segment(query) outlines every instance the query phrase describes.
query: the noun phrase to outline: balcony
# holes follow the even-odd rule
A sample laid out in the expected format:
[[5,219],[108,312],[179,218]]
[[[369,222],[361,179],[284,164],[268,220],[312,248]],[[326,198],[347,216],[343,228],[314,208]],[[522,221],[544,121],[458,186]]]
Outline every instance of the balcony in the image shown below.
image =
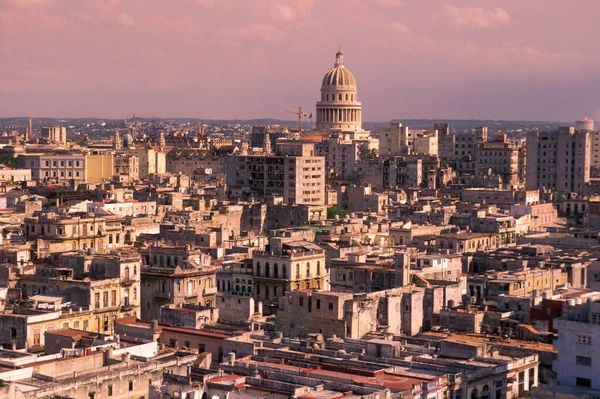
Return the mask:
[[172,297],[171,292],[167,292],[157,291],[155,293],[155,298],[158,300],[164,300],[166,301],[171,300]]
[[130,277],[122,277],[120,281],[121,281],[121,285],[125,286],[129,286],[133,284],[138,281],[132,276]]
[[120,307],[121,312],[127,312],[132,310],[136,307],[134,305],[129,303],[130,304],[125,304]]
[[203,289],[203,296],[212,295],[216,294],[218,292],[218,288],[216,287],[208,287]]

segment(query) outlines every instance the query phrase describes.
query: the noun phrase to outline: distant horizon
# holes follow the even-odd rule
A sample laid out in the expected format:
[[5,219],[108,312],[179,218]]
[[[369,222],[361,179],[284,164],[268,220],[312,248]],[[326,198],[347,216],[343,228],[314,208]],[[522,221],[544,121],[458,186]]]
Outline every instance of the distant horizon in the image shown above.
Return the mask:
[[341,47],[346,67],[355,75],[365,120],[386,121],[402,114],[425,120],[427,115],[440,115],[459,120],[574,121],[584,116],[600,121],[600,54],[594,51],[600,2],[545,0],[505,0],[498,4],[476,0],[433,0],[426,2],[399,0],[171,0],[91,1],[69,0],[0,0],[0,57],[5,60],[0,77],[0,111],[8,115],[91,115],[121,115],[122,110],[135,110],[151,115],[214,115],[213,120],[258,119],[252,115],[271,115],[272,119],[286,120],[288,110],[303,104],[307,113],[315,112],[323,77],[334,64],[336,51]]
[[[559,123],[574,123],[577,119],[572,121],[560,120],[513,119],[483,118],[444,118],[411,117],[407,118],[394,118],[387,120],[369,120],[363,121],[363,124],[400,122],[405,121],[439,121],[443,123],[445,121],[486,121],[509,122],[536,122]],[[298,123],[298,119],[283,119],[272,117],[240,118],[213,118],[191,117],[170,117],[148,116],[142,116],[136,115],[136,119],[149,120],[180,120],[178,119],[205,121],[243,121],[270,120],[289,123]],[[33,119],[78,120],[85,119],[103,121],[119,121],[124,122],[125,118],[129,121],[133,121],[133,116],[129,117],[101,117],[94,116],[76,117],[30,116],[0,116],[0,120],[17,119]],[[304,118],[302,124],[310,123],[310,119]],[[598,121],[590,118],[593,122],[600,122],[600,118]]]

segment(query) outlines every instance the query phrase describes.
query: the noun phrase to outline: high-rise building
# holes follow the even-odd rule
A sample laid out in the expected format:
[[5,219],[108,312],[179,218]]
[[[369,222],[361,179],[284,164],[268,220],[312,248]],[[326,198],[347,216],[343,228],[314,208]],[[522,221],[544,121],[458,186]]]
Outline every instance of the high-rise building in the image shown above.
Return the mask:
[[42,138],[46,139],[48,142],[56,144],[61,144],[65,145],[67,141],[66,134],[66,127],[56,126],[51,126],[47,127],[42,127]]
[[544,189],[562,192],[582,192],[589,181],[590,173],[591,140],[589,131],[576,131],[574,127],[564,127],[552,132],[540,132],[534,131],[528,132],[526,144],[527,153],[526,189]]
[[316,129],[321,130],[344,131],[362,131],[362,105],[358,100],[357,91],[357,84],[354,75],[345,67],[343,55],[340,50],[336,55],[336,61],[333,68],[324,76],[321,88],[321,99],[316,105]]
[[283,196],[285,203],[291,204],[324,205],[325,201],[324,195],[325,187],[325,158],[314,156],[314,145],[300,142],[296,145],[288,144],[285,151],[278,150],[278,156],[236,156],[227,158],[227,184],[230,189],[240,190],[252,193],[262,197],[275,196]]

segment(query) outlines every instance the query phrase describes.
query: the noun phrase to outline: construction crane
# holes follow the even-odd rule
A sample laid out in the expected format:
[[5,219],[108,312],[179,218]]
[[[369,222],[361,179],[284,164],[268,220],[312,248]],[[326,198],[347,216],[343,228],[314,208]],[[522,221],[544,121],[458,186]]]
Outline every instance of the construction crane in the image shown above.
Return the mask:
[[299,122],[298,123],[299,134],[301,135],[302,133],[302,117],[304,116],[308,116],[308,114],[302,111],[302,107],[300,106],[299,106],[297,111],[292,110],[288,110],[287,112],[292,113],[298,115]]

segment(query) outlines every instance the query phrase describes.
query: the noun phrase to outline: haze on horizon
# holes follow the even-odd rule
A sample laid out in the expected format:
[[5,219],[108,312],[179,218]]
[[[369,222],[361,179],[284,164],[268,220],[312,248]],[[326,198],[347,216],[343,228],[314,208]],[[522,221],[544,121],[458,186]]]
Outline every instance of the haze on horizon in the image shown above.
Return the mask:
[[293,118],[285,111],[300,106],[313,113],[322,77],[332,66],[339,45],[344,53],[346,66],[356,75],[365,121],[381,121],[400,118],[550,120],[569,121],[584,116],[600,120],[600,83],[597,77],[600,62],[596,18],[600,13],[600,2],[593,0],[505,0],[501,1],[473,0],[187,0],[0,0],[0,116],[121,118],[133,114],[161,117],[188,117],[214,119]]

